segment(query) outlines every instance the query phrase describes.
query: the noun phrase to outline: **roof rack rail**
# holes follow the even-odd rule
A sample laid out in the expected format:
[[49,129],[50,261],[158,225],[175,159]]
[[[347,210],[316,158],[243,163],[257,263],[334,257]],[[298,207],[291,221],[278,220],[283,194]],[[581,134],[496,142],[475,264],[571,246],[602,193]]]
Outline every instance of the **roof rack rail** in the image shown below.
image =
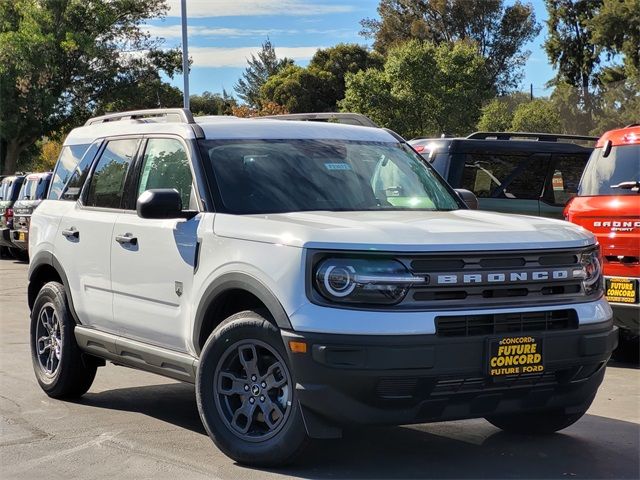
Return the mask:
[[379,128],[379,126],[369,118],[363,114],[347,112],[319,112],[315,113],[310,113],[288,114],[264,116],[254,118],[265,119],[287,120],[298,121],[322,121],[327,122],[333,120],[337,120],[337,123],[341,123],[360,126]]
[[124,120],[131,120],[158,117],[165,117],[167,122],[194,124],[195,120],[190,110],[182,108],[165,108],[163,109],[155,109],[135,110],[109,114],[91,118],[85,122],[85,126],[102,123]]
[[534,139],[538,141],[545,141],[556,142],[560,139],[590,141],[596,142],[599,137],[576,135],[544,133],[518,132],[487,132],[479,131],[471,134],[466,137],[468,139],[486,139],[507,140],[525,138]]

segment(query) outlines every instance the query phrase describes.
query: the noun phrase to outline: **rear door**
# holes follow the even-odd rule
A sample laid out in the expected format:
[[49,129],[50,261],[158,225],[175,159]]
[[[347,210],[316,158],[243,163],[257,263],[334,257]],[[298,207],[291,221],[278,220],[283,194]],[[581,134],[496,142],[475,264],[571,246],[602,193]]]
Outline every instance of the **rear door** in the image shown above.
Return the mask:
[[531,215],[540,215],[539,200],[542,194],[549,163],[549,154],[518,155],[499,153],[494,154],[484,153],[468,153],[465,158],[460,187],[472,191],[478,198],[480,209],[509,213]]
[[136,154],[140,138],[130,138],[110,139],[104,146],[94,163],[79,200],[74,207],[60,222],[56,238],[54,252],[65,269],[74,304],[75,309],[82,323],[110,333],[120,333],[113,321],[112,308],[112,293],[110,275],[110,255],[112,234],[115,221],[122,211],[123,193],[132,162]]
[[117,220],[110,240],[114,322],[126,337],[180,351],[186,351],[190,314],[193,304],[191,296],[196,257],[197,231],[200,220],[199,215],[189,220],[177,219],[144,219],[136,215],[135,202],[138,196],[148,189],[159,188],[175,188],[181,194],[183,210],[198,211],[198,203],[193,185],[193,178],[189,151],[185,142],[177,137],[153,137],[146,140],[143,153],[136,167],[136,177],[131,186],[132,195],[127,209]]
[[540,201],[540,216],[562,219],[564,207],[569,200],[577,195],[580,179],[585,168],[588,158],[588,154],[553,154],[547,174],[545,182],[544,191]]

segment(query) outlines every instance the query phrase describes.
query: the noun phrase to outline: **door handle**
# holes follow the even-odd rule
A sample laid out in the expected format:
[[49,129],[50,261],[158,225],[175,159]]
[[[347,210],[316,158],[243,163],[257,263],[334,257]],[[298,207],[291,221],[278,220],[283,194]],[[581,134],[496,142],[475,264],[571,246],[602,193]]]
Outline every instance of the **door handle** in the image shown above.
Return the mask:
[[79,239],[79,234],[80,232],[74,227],[70,227],[69,229],[63,230],[61,232],[63,236],[69,239],[72,238]]
[[137,238],[135,237],[130,233],[127,233],[123,235],[118,235],[114,238],[119,244],[124,245],[137,245]]

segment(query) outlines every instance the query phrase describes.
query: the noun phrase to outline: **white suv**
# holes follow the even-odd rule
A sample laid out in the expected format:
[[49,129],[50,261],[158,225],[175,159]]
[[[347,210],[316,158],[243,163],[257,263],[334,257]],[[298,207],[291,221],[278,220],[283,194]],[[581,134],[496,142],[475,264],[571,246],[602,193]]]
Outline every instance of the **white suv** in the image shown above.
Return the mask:
[[607,302],[603,299],[599,248],[590,232],[562,221],[470,210],[456,193],[399,136],[383,129],[324,123],[220,117],[193,118],[187,109],[128,112],[93,119],[67,136],[48,195],[31,220],[28,302],[31,309],[31,343],[35,373],[45,393],[59,399],[85,394],[104,360],[194,383],[202,422],[218,447],[238,462],[271,466],[293,459],[309,438],[338,438],[344,425],[399,424],[482,417],[504,430],[549,433],[569,426],[584,414],[595,395],[618,337]]

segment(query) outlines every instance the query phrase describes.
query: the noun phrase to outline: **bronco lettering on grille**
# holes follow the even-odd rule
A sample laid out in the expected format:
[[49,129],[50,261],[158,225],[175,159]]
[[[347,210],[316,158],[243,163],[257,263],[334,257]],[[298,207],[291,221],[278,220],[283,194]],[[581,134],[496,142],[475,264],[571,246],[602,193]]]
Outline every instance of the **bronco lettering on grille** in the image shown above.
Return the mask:
[[504,272],[497,272],[485,273],[483,272],[464,274],[447,273],[434,275],[436,285],[454,285],[477,284],[524,283],[529,282],[555,280],[566,280],[573,279],[573,271],[568,269],[559,269],[555,270],[538,270],[526,271]]

